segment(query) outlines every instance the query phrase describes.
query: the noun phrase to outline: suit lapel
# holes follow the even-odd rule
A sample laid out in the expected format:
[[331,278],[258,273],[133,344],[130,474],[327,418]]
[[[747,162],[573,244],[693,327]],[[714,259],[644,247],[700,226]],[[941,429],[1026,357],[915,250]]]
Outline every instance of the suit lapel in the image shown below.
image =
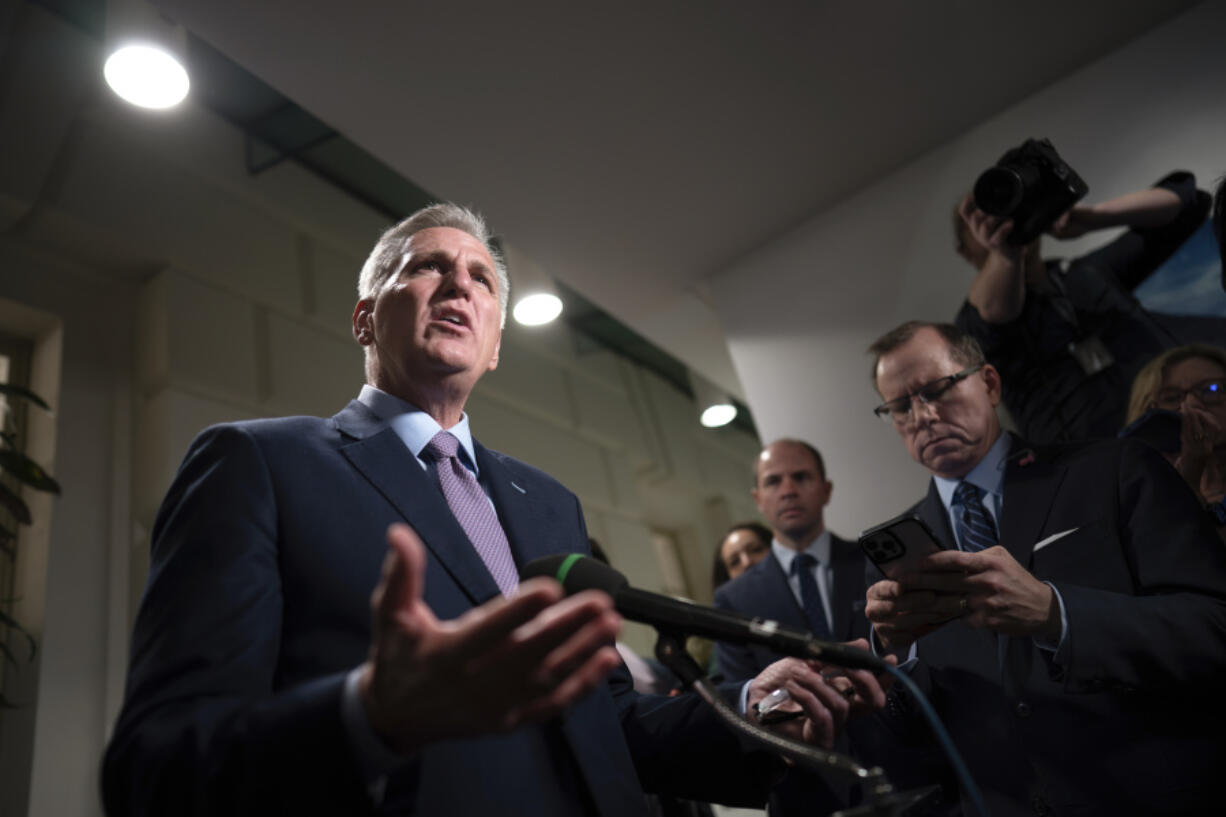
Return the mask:
[[1000,523],[1001,543],[1019,564],[1029,568],[1035,542],[1038,542],[1053,503],[1065,476],[1066,469],[1037,458],[1031,453],[1021,458],[1011,456],[1006,467],[1003,485],[1002,518]]
[[753,568],[752,580],[755,586],[746,588],[747,597],[761,599],[762,618],[775,620],[783,624],[806,631],[810,630],[810,625],[804,612],[797,601],[779,561],[773,554]]
[[550,520],[544,500],[533,481],[521,474],[517,474],[500,458],[478,443],[473,442],[483,482],[490,494],[509,542],[517,566],[522,567],[534,559],[557,553],[557,546],[551,545],[552,531],[557,525]]
[[[832,630],[834,637],[838,640],[846,641],[854,638],[857,613],[862,619],[864,603],[864,569],[858,546],[831,534],[831,567],[832,585],[831,612],[834,620]],[[860,601],[858,612],[855,606]]]
[[936,536],[947,549],[957,549],[956,539],[951,528],[948,513],[937,491],[935,482],[930,479],[928,495],[915,509],[916,516],[922,520]]
[[344,434],[357,439],[340,448],[342,454],[396,509],[418,534],[432,554],[476,605],[501,594],[498,586],[456,520],[431,474],[424,470],[396,433],[363,405],[355,401],[333,419]]

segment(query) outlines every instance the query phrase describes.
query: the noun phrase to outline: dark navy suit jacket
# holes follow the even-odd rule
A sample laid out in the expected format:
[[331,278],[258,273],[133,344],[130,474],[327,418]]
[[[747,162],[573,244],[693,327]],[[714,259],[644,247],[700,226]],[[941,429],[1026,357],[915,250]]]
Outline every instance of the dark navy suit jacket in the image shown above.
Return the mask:
[[[810,626],[788,583],[778,559],[772,554],[717,590],[714,598],[717,607],[776,621],[791,628],[807,631]],[[832,535],[830,603],[833,620],[832,637],[838,642],[868,636],[868,623],[865,617],[865,560],[858,546]],[[771,794],[771,813],[784,817],[827,813],[847,804],[851,793],[848,785],[840,781],[823,782],[812,775],[792,771]],[[718,670],[731,680],[750,680],[770,664],[784,656],[760,645],[736,645],[720,641],[716,646]],[[857,754],[842,736],[835,747],[838,752]]]
[[[1067,610],[1067,661],[1062,665],[1027,637],[1005,637],[954,622],[919,640],[914,678],[925,688],[983,791],[992,815],[1221,814],[1220,773],[1226,766],[1226,712],[1221,691],[1226,672],[1226,554],[1192,492],[1161,457],[1139,442],[1106,442],[1031,451],[1017,443],[1005,471],[1000,542],[1021,565],[1059,590]],[[895,685],[883,720],[914,739],[927,735],[907,694]],[[955,544],[946,512],[934,487],[914,511],[952,548]]]
[[[717,590],[715,594],[716,607],[776,621],[794,629],[809,631],[807,618],[791,590],[779,561],[772,554]],[[830,603],[833,620],[832,636],[835,641],[847,641],[868,636],[868,622],[864,615],[865,599],[865,562],[859,546],[831,534],[832,583]],[[735,645],[720,641],[717,645],[718,670],[730,680],[746,680],[754,677],[767,666],[783,656],[759,645]]]
[[[371,597],[386,551],[385,529],[393,522],[410,522],[427,546],[424,600],[441,620],[453,618],[498,595],[498,588],[451,513],[436,484],[391,429],[356,400],[334,418],[290,418],[223,425],[208,429],[195,440],[163,504],[155,527],[149,581],[135,626],[125,704],[104,761],[103,782],[105,805],[111,815],[360,814],[543,814],[588,811],[607,817],[644,814],[643,787],[745,805],[765,800],[762,770],[693,696],[669,699],[636,696],[624,671],[552,722],[499,735],[430,745],[391,776],[382,808],[373,809],[340,715],[345,674],[365,660],[370,640]],[[577,497],[535,468],[476,445],[477,464],[519,565],[543,555],[587,550],[586,531]]]

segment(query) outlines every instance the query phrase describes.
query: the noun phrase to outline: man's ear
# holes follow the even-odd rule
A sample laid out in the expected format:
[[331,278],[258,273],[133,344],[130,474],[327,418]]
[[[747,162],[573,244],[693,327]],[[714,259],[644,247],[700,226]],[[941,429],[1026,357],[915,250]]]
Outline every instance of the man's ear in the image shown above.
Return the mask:
[[1002,380],[998,371],[990,364],[985,363],[982,372],[984,381],[993,406],[997,406],[1001,402],[1002,396]]
[[829,480],[825,480],[825,497],[822,505],[824,506],[828,505],[832,495],[833,487],[833,481]]
[[353,335],[358,342],[364,346],[370,345],[374,341],[373,322],[373,301],[368,299],[360,299],[356,305],[352,317],[352,327]]

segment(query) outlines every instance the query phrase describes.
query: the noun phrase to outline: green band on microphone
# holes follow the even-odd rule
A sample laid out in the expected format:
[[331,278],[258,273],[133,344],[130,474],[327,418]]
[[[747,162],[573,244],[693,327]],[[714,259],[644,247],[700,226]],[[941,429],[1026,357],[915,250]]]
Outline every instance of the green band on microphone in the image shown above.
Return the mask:
[[582,554],[575,553],[566,557],[559,567],[556,574],[556,578],[558,582],[564,584],[568,573],[576,562],[584,558]]

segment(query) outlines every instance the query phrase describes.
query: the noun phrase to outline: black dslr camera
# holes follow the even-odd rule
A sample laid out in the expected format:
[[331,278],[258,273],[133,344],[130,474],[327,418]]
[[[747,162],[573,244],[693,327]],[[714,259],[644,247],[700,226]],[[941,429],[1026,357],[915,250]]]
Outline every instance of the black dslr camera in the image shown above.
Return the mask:
[[1011,219],[1015,222],[1007,242],[1018,246],[1030,243],[1087,193],[1088,187],[1078,174],[1059,156],[1051,142],[1046,139],[1027,139],[1022,145],[1006,152],[996,164],[982,173],[974,185],[973,194],[976,207],[991,215]]

